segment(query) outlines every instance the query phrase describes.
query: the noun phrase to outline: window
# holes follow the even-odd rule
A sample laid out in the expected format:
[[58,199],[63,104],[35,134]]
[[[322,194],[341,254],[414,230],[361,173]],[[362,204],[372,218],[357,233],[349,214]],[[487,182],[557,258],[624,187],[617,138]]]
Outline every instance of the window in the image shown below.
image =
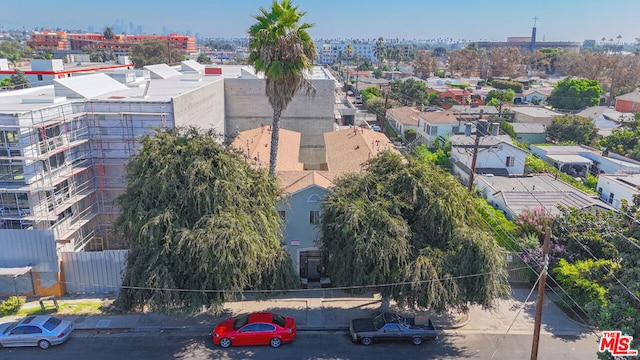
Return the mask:
[[383,331],[388,332],[400,332],[401,330],[397,324],[386,324],[382,329]]
[[633,103],[632,106],[632,110],[636,110],[638,107],[638,103]]
[[6,131],[0,131],[0,147],[17,147],[18,143],[18,131],[8,130],[4,130]]
[[43,327],[50,331],[54,330],[55,328],[61,324],[61,320],[54,317],[50,317],[43,325]]
[[597,191],[598,194],[601,198],[603,190],[602,187],[599,187]]
[[320,222],[320,212],[318,211],[311,211],[309,212],[310,218],[309,223],[312,224],[319,224]]
[[507,156],[506,159],[505,166],[508,167],[513,167],[515,163],[515,157]]
[[307,202],[319,202],[321,199],[319,195],[315,194],[311,195],[308,199]]
[[260,331],[260,325],[262,324],[250,324],[246,326],[240,331],[245,332],[253,332]]
[[610,193],[608,200],[608,203],[611,204],[613,203],[614,197],[614,193]]
[[437,135],[438,127],[436,126],[431,126],[430,136],[431,135]]
[[37,77],[38,81],[42,81],[43,80],[43,76],[42,74],[38,74]]

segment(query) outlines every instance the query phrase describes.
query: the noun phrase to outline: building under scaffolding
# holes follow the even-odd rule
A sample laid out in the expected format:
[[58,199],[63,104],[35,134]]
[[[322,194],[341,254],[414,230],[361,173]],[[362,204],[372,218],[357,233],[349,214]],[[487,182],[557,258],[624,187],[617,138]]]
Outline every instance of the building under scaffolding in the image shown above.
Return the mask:
[[118,212],[116,200],[126,186],[125,165],[128,158],[135,154],[140,138],[157,128],[191,125],[216,129],[220,133],[224,133],[224,111],[210,111],[225,106],[222,100],[223,82],[221,77],[200,75],[193,81],[165,65],[150,66],[146,71],[130,71],[123,77],[121,72],[91,75],[56,80],[55,85],[4,93],[0,97],[0,237],[5,236],[2,229],[30,229],[47,230],[53,232],[57,250],[74,251],[111,249],[126,246],[113,237],[112,224]]

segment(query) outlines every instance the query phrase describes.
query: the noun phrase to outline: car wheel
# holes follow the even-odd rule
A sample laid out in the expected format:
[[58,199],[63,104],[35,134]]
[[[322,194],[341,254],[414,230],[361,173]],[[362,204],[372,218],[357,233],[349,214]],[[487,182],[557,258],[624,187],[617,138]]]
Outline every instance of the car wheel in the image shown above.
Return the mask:
[[415,345],[421,345],[423,343],[423,339],[419,337],[416,337],[412,338],[412,343]]
[[372,343],[372,339],[369,337],[364,337],[361,339],[361,343],[366,346],[370,345]]
[[270,344],[273,348],[277,348],[278,347],[282,344],[282,340],[279,338],[275,337],[270,340]]
[[51,345],[49,341],[43,339],[38,342],[38,346],[42,349],[48,349],[50,346]]
[[232,344],[230,339],[226,338],[222,338],[219,343],[222,348],[227,348],[231,346]]

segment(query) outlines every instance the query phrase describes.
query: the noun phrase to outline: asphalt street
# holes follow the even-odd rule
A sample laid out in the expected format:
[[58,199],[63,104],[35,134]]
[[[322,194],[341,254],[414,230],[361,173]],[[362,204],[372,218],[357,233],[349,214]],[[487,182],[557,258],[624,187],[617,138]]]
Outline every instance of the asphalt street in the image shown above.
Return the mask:
[[[129,359],[275,359],[353,359],[371,360],[384,359],[487,359],[500,360],[529,359],[531,349],[532,335],[516,335],[468,331],[451,331],[441,335],[439,340],[418,346],[407,343],[388,343],[374,344],[367,347],[352,343],[345,332],[300,332],[294,342],[275,349],[268,347],[243,347],[223,349],[213,345],[209,336],[201,333],[161,333],[76,334],[65,344],[46,350],[35,348],[5,348],[0,350],[0,360],[22,360],[41,359],[52,360],[89,359],[93,360],[110,359],[124,360]],[[546,334],[541,337],[539,359],[587,360],[596,358],[597,340],[594,335],[574,336],[555,336]]]

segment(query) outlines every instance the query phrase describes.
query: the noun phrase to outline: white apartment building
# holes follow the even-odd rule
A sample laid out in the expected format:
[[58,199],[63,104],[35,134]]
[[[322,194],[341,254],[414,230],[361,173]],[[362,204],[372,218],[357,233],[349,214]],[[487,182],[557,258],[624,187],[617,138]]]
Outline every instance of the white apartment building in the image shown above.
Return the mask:
[[[366,59],[374,63],[378,60],[375,55],[376,42],[366,42],[358,40],[350,41],[327,41],[321,40],[316,42],[318,58],[318,64],[332,64],[339,62],[339,58],[341,54],[343,65],[349,65],[349,61],[351,61],[351,65],[355,65],[354,59],[356,55],[361,59]],[[347,52],[347,48],[350,44],[354,50],[348,56]]]

